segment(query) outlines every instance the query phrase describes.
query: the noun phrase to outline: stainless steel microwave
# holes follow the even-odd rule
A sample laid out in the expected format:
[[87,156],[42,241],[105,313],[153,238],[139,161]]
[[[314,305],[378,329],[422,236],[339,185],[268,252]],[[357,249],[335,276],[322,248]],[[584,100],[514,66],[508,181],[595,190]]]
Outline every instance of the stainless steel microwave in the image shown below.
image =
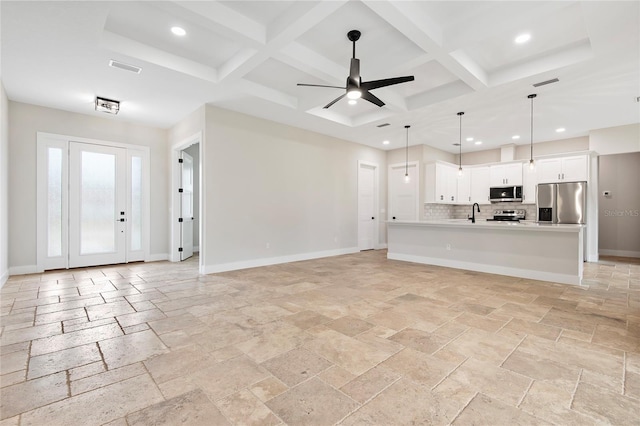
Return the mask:
[[490,202],[494,203],[505,202],[522,202],[522,186],[503,186],[501,187],[491,187],[489,197]]

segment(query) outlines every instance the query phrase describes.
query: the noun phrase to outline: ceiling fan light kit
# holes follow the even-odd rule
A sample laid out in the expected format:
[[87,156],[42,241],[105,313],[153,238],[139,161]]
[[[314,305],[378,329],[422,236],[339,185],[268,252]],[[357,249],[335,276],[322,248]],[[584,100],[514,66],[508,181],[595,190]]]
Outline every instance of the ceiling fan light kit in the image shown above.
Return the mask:
[[355,55],[356,42],[361,37],[361,32],[357,30],[352,30],[347,33],[347,38],[352,42],[353,46],[352,57],[350,61],[350,72],[347,78],[345,87],[326,85],[322,85],[298,83],[298,86],[333,88],[342,89],[346,92],[323,107],[327,109],[346,96],[347,98],[352,100],[362,98],[380,107],[385,106],[384,102],[369,91],[379,88],[407,82],[414,80],[414,76],[409,76],[399,77],[363,82],[360,75],[360,62]]

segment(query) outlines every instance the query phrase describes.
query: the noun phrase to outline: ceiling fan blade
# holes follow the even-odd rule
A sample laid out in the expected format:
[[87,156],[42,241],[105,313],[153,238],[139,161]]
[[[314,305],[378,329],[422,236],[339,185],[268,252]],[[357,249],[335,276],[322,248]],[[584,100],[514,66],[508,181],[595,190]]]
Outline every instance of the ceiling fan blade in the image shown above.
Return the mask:
[[297,86],[316,87],[335,88],[345,90],[346,88],[344,87],[327,85],[323,85],[311,84],[298,83]]
[[361,98],[370,102],[380,107],[384,106],[385,104],[384,102],[374,95],[367,91],[362,90],[362,93]]
[[337,102],[346,96],[346,93],[342,95],[335,99],[325,106],[322,108],[326,109],[330,107]]
[[406,82],[413,81],[415,76],[406,76],[404,77],[400,77],[384,79],[365,82],[362,82],[360,87],[365,90],[371,90],[392,85],[398,84]]

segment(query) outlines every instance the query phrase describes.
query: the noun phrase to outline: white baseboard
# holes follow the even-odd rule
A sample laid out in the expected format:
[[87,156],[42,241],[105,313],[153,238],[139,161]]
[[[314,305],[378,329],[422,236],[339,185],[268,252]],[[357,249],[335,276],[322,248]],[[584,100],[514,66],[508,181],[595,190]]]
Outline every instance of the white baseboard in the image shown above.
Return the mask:
[[25,265],[23,266],[9,267],[9,276],[31,274],[41,272],[38,268],[37,265]]
[[169,257],[168,253],[160,253],[158,254],[152,254],[148,255],[144,262],[146,262],[165,261],[169,259]]
[[553,273],[525,269],[483,264],[453,260],[426,257],[411,255],[392,253],[387,253],[387,259],[397,260],[453,268],[502,275],[545,281],[569,284],[580,285],[582,277],[565,274]]
[[600,256],[601,255],[612,256],[623,257],[627,257],[640,258],[640,251],[617,250],[601,249],[599,251]]
[[0,275],[0,290],[7,281],[9,276],[9,271],[7,270]]
[[242,261],[210,265],[204,265],[201,269],[203,274],[209,274],[228,271],[258,267],[286,263],[342,255],[356,253],[360,251],[357,247],[349,248],[314,252],[267,258],[253,259]]

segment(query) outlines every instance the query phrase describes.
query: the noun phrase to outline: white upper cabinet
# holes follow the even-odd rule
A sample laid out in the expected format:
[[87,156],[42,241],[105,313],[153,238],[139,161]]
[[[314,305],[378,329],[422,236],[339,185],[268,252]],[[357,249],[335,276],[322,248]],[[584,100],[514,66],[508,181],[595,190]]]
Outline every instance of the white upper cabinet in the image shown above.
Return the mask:
[[472,168],[463,168],[463,172],[462,176],[457,175],[457,195],[456,199],[458,204],[466,204],[471,202],[471,172]]
[[528,163],[523,164],[523,204],[536,204],[536,195],[537,175],[535,167],[533,170],[530,168]]
[[549,183],[567,181],[567,182],[580,181],[588,181],[588,155],[575,156],[546,159],[541,159],[536,161],[537,179],[537,183]]
[[455,165],[441,162],[427,164],[425,168],[425,202],[430,203],[436,203],[451,204],[457,202],[457,169]]
[[517,185],[522,185],[523,181],[522,163],[511,163],[507,164],[490,165],[490,186],[493,187]]
[[475,203],[484,204],[488,203],[490,180],[490,166],[482,166],[480,167],[475,167],[468,169],[470,177],[470,202]]

